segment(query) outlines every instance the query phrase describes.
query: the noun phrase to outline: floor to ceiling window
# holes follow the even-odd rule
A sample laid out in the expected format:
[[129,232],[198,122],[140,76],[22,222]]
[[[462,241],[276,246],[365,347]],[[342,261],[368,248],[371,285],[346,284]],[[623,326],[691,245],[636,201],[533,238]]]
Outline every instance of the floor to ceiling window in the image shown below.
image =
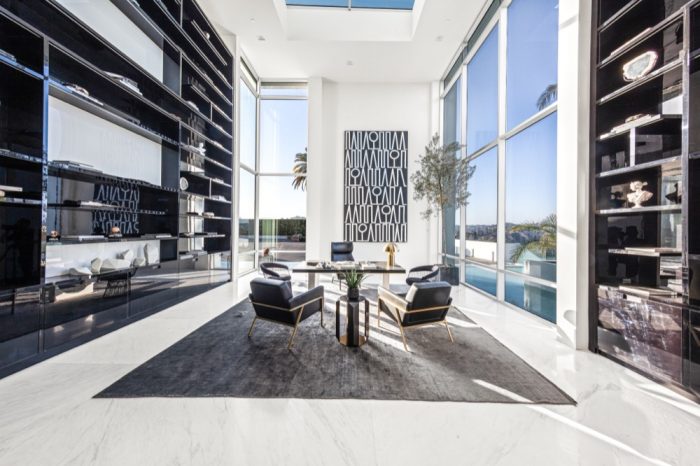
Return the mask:
[[[444,101],[445,114],[443,135],[447,135],[455,121],[463,121],[466,153],[474,172],[468,183],[469,199],[461,218],[462,234],[453,244],[464,244],[464,250],[451,254],[443,247],[444,257],[457,256],[463,265],[462,281],[467,285],[551,321],[556,322],[556,244],[557,90],[558,0],[513,0],[509,2],[494,2],[460,55],[464,66],[445,88]],[[458,116],[447,119],[447,109],[453,107],[451,94],[456,84],[463,81],[466,92]]]
[[306,252],[306,191],[307,101],[307,89],[305,83],[259,83],[248,66],[244,66],[241,81],[240,134],[239,233],[238,247],[239,251],[238,271],[239,275],[255,270],[261,262],[291,262],[304,260]]
[[[444,144],[450,144],[454,142],[461,143],[462,137],[461,131],[462,125],[461,114],[462,92],[461,80],[457,79],[445,96],[443,108],[443,135],[442,137]],[[447,206],[443,211],[442,223],[444,226],[444,240],[442,244],[442,253],[446,256],[454,259],[458,259],[460,254],[460,239],[461,209],[452,204]]]

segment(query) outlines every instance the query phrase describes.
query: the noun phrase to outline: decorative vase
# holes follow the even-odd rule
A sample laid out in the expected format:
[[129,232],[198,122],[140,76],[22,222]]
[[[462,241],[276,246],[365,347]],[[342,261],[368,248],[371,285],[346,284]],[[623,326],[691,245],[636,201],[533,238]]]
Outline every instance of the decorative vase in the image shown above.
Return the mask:
[[360,295],[360,293],[359,288],[355,287],[356,288],[348,288],[347,295],[348,299],[351,300],[358,300]]
[[387,254],[387,267],[391,268],[395,266],[395,254],[397,250],[397,249],[396,245],[392,242],[393,243],[389,243],[385,246],[384,250]]

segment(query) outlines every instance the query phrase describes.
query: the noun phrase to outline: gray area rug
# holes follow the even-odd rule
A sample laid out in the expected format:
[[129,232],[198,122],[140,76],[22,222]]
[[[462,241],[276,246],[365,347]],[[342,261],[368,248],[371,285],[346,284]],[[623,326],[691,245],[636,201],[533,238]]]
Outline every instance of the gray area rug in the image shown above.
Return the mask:
[[300,325],[292,351],[285,349],[292,329],[264,321],[257,321],[252,338],[246,336],[254,315],[251,303],[246,300],[206,324],[128,374],[100,393],[95,398],[179,397],[218,397],[397,400],[512,403],[553,404],[576,404],[571,398],[512,352],[454,308],[450,312],[449,317],[455,343],[450,343],[444,327],[431,326],[406,331],[410,352],[403,351],[397,327],[384,315],[381,329],[376,326],[376,306],[371,307],[370,341],[361,348],[344,348],[335,338],[335,304],[327,303],[324,318],[326,327],[320,327],[320,315],[312,316]]

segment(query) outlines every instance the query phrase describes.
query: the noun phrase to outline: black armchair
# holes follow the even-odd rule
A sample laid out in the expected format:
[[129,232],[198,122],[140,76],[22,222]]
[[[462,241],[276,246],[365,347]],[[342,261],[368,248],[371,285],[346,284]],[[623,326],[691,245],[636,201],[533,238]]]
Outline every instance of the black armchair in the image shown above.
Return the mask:
[[291,275],[288,266],[280,263],[270,262],[260,263],[260,268],[265,278],[280,280],[285,281],[291,281]]
[[405,329],[436,324],[443,324],[447,330],[450,341],[454,342],[452,334],[446,319],[452,300],[450,296],[452,287],[447,282],[421,282],[412,285],[406,294],[393,292],[383,287],[379,287],[378,312],[378,324],[381,328],[381,314],[385,313],[398,325],[405,350],[409,351],[406,341],[405,334]]
[[[354,261],[353,253],[354,247],[352,242],[331,242],[331,261],[335,262],[344,261]],[[339,285],[342,290],[342,284],[346,277],[344,273],[337,273],[337,278],[339,281]]]
[[320,286],[296,296],[293,295],[290,282],[277,279],[256,278],[250,283],[251,291],[249,297],[256,314],[247,335],[251,338],[255,322],[260,319],[292,327],[293,331],[287,347],[291,349],[299,324],[316,313],[321,312],[321,323],[323,327],[324,288]]
[[407,275],[406,282],[409,286],[415,283],[427,282],[431,282],[436,280],[439,274],[439,265],[423,265],[425,266],[420,266],[410,269]]

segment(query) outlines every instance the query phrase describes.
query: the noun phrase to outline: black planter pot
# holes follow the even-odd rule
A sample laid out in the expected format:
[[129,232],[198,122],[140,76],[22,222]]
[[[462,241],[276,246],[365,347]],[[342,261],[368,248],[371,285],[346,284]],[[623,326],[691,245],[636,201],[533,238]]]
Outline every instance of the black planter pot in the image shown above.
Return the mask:
[[453,286],[459,285],[459,270],[457,266],[446,265],[442,265],[440,268],[439,278],[440,280],[448,283]]
[[348,299],[351,300],[358,300],[360,296],[360,292],[359,288],[348,288],[347,295]]

